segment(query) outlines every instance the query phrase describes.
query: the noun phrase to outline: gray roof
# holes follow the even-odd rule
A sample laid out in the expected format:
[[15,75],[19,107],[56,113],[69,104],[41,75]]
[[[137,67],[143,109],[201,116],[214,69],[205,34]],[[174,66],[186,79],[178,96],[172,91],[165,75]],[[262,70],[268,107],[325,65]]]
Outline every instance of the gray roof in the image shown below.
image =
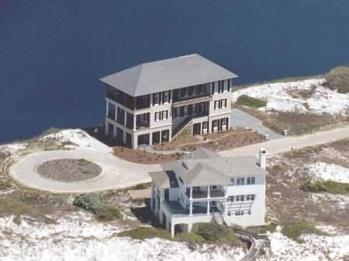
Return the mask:
[[194,151],[193,151],[188,155],[185,157],[188,159],[202,159],[213,158],[220,157],[217,153],[203,147],[199,147],[199,148]]
[[221,185],[227,185],[232,183],[231,181],[233,177],[253,176],[264,175],[267,173],[265,169],[260,168],[256,163],[256,158],[251,156],[245,156],[230,158],[224,158],[213,154],[212,157],[208,157],[192,159],[185,159],[180,161],[176,161],[163,164],[162,167],[165,170],[172,170],[183,180],[186,185],[191,186]]
[[124,70],[101,78],[101,81],[129,95],[134,97],[164,91],[197,85],[226,79],[237,78],[237,75],[198,54],[193,54],[184,56],[167,59],[145,63]]
[[231,183],[231,178],[218,170],[200,162],[198,162],[188,171],[180,175],[185,184],[189,186],[199,186],[220,185],[226,185]]
[[155,183],[156,187],[161,188],[170,188],[170,184],[169,179],[166,173],[167,172],[161,171],[157,171],[155,172],[150,172],[148,173],[154,183]]

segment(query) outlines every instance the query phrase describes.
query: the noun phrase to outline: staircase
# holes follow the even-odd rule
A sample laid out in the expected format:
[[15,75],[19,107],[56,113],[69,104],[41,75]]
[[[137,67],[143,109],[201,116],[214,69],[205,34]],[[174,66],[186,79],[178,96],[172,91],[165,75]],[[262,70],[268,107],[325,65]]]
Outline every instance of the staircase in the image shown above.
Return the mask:
[[182,132],[181,131],[185,129],[185,127],[186,127],[191,123],[192,117],[187,117],[181,121],[174,129],[173,127],[172,134],[172,139],[173,139],[178,135]]

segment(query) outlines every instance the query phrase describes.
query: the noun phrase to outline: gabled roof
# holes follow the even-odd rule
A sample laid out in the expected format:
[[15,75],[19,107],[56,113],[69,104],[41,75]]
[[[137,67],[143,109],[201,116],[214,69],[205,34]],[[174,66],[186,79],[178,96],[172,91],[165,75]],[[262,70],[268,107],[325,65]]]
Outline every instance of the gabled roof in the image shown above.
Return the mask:
[[199,186],[220,185],[226,185],[231,183],[230,177],[221,172],[220,171],[200,162],[195,164],[193,168],[192,168],[184,174],[180,175],[182,179],[187,186]]
[[145,63],[124,70],[101,78],[100,80],[109,85],[133,97],[159,92],[197,85],[226,79],[237,78],[237,75],[198,54],[193,54],[184,56],[167,59]]
[[148,173],[154,183],[155,183],[156,187],[161,188],[170,188],[170,182],[168,177],[165,171],[157,171],[155,172],[150,172]]

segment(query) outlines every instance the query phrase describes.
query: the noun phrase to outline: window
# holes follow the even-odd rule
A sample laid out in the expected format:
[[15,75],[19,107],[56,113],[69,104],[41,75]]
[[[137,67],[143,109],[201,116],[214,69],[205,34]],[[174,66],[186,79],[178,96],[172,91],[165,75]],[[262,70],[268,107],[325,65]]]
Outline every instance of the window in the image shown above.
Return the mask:
[[233,202],[234,202],[234,196],[228,196],[228,201]]
[[252,202],[255,198],[255,195],[251,194],[247,195],[246,196],[246,200],[251,200]]
[[114,104],[110,103],[108,103],[108,110],[107,117],[111,119],[115,120],[116,108]]
[[194,88],[192,85],[191,88],[190,86],[188,90],[189,96],[192,96],[194,92]]
[[160,99],[159,101],[160,96],[159,98],[159,93],[154,93],[153,96],[153,107],[155,105],[159,105]]
[[218,101],[214,101],[214,109],[217,109],[218,107]]
[[255,184],[255,177],[248,177],[247,180],[247,184]]
[[184,106],[183,106],[181,107],[180,108],[180,117],[183,117],[185,113],[184,112]]
[[222,102],[222,108],[226,108],[227,106],[227,99],[223,99]]
[[241,177],[240,177],[238,178],[237,179],[237,185],[244,185],[245,183],[245,178]]
[[232,83],[232,79],[228,79],[227,84],[227,88],[228,92],[230,92]]
[[155,112],[155,116],[154,114],[155,118],[154,120],[156,121],[154,122],[159,121],[159,115],[160,117],[159,113],[160,114],[159,112]]
[[221,121],[222,126],[225,125],[226,127],[227,123],[227,120],[228,122],[227,118],[223,118]]
[[222,80],[223,81],[219,81],[218,84],[218,93],[223,93],[224,91],[224,81]]
[[236,216],[240,216],[244,215],[244,211],[242,210],[239,210],[235,211],[235,213]]
[[181,90],[180,88],[180,96],[183,97],[186,95],[186,88],[182,88]]
[[170,92],[167,91],[163,92],[163,100],[162,98],[163,102],[164,103],[168,103],[169,101],[169,93]]

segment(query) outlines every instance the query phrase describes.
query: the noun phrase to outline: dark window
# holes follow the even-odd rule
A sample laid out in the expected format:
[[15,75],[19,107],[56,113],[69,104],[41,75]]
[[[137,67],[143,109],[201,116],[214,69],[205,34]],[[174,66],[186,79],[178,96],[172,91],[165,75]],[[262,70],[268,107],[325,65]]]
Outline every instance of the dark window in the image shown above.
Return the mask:
[[165,131],[161,131],[161,141],[162,143],[170,141],[169,140],[169,130],[163,130]]
[[180,107],[180,117],[183,117],[184,115],[184,106]]
[[155,144],[159,144],[160,142],[160,132],[153,132],[152,135],[152,143]]
[[160,101],[159,93],[154,93],[153,96],[153,105],[158,105]]
[[115,120],[115,118],[116,108],[114,104],[110,103],[108,103],[108,115],[107,113],[108,118],[113,119],[111,120]]
[[119,107],[117,109],[117,122],[120,124],[124,125],[125,121],[125,110]]
[[193,86],[189,87],[188,93],[189,91],[189,96],[192,96],[194,92],[194,87]]
[[134,115],[130,113],[127,112],[127,114],[126,127],[129,129],[133,129],[134,127]]
[[186,92],[186,88],[182,88],[180,91],[181,98],[182,97],[184,97]]

